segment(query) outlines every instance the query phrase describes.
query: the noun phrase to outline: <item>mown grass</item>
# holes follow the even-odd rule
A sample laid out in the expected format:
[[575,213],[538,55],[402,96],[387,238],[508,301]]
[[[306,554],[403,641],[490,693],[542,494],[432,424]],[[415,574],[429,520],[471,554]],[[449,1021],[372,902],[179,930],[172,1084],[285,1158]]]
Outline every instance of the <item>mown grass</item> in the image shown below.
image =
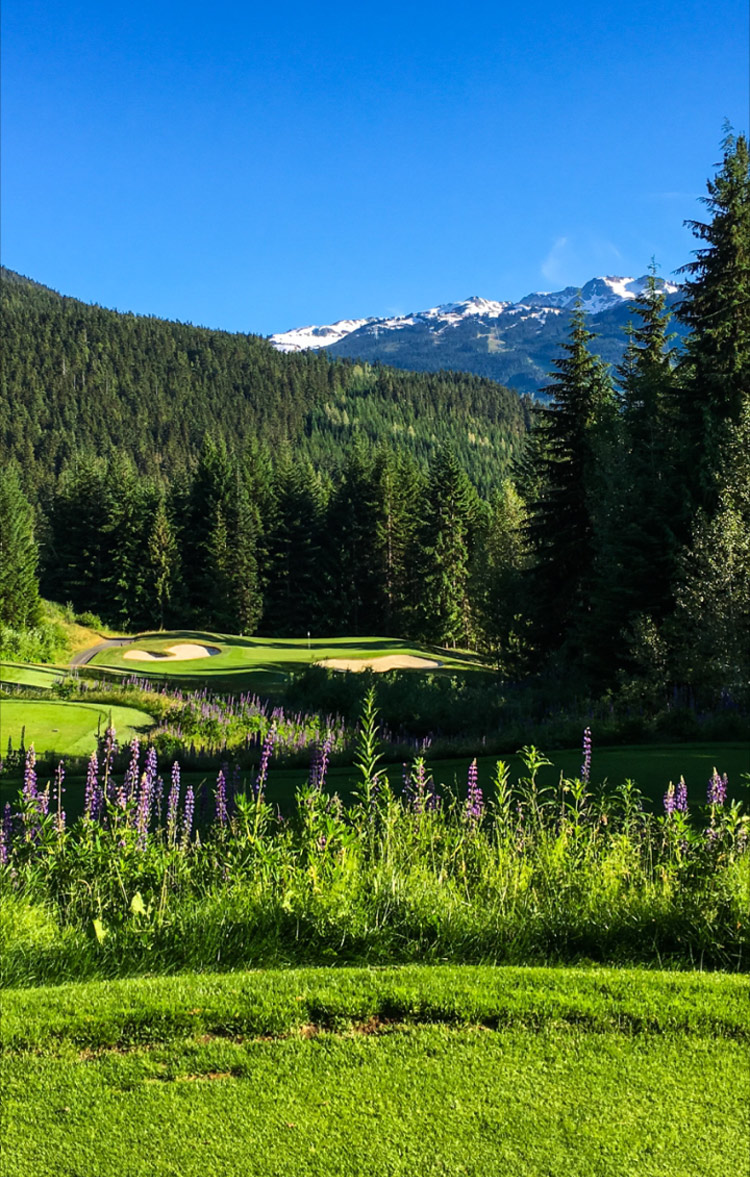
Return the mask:
[[421,968],[398,970],[318,970],[155,979],[7,994],[4,1026],[5,1105],[2,1158],[7,1172],[59,1177],[238,1175],[482,1174],[669,1177],[684,1174],[719,1177],[742,1170],[745,1154],[744,1108],[748,1097],[746,992],[741,978],[631,971]]
[[39,666],[26,663],[3,661],[0,665],[0,687],[10,687],[21,686],[28,687],[38,690],[48,690],[61,681],[65,677],[66,671],[58,667]]
[[128,741],[136,735],[144,735],[154,723],[153,716],[135,708],[120,706],[107,707],[103,705],[51,700],[4,698],[0,706],[0,746],[4,751],[10,740],[15,748],[19,747],[23,731],[25,747],[29,747],[33,744],[40,756],[49,753],[64,756],[88,755],[97,745],[97,735],[105,730],[111,720],[121,734],[122,741]]
[[[291,673],[330,658],[366,659],[397,655],[408,655],[439,661],[443,673],[474,673],[487,669],[476,655],[427,646],[417,646],[401,640],[377,637],[276,639],[254,638],[194,631],[175,631],[137,635],[130,647],[104,650],[94,658],[90,666],[144,676],[155,681],[167,680],[191,687],[207,685],[213,691],[238,691],[245,690],[273,693],[288,684]],[[153,653],[161,653],[177,643],[197,643],[220,648],[221,653],[215,656],[187,661],[134,661],[124,656],[128,649],[138,648]]]

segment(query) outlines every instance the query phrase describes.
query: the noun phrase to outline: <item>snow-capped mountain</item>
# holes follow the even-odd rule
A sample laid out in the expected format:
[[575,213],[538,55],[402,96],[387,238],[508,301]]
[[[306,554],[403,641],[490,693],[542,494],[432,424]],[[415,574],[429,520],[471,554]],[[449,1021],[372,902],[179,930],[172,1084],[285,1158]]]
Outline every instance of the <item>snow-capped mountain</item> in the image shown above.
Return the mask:
[[[632,301],[645,289],[647,278],[607,276],[594,278],[579,289],[571,286],[556,292],[532,292],[518,302],[488,300],[477,296],[397,317],[342,320],[326,326],[309,326],[271,335],[270,340],[279,351],[293,351],[326,348],[332,354],[420,370],[459,369],[490,376],[521,391],[535,392],[546,384],[553,360],[567,331],[571,311],[579,295],[584,310],[599,338],[595,348],[611,363],[618,362],[626,343],[623,328],[632,314]],[[679,288],[675,283],[659,280],[671,303],[676,301]]]

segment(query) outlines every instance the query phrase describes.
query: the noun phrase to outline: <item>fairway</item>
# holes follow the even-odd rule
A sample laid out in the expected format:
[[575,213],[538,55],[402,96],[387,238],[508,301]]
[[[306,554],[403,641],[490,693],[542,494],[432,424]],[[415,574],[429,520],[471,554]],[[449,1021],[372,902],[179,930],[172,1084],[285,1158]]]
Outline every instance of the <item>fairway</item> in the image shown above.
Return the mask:
[[119,706],[108,708],[98,704],[85,704],[60,701],[4,699],[0,707],[0,745],[4,750],[11,740],[14,748],[20,747],[22,731],[26,748],[33,744],[38,756],[48,752],[56,755],[85,756],[95,749],[99,732],[103,733],[111,720],[116,730],[120,744],[126,743],[136,735],[144,735],[154,722],[150,715],[134,708]]
[[462,1174],[525,1177],[672,1177],[680,1173],[714,1177],[743,1171],[748,1090],[746,984],[740,977],[642,970],[437,968],[308,970],[148,979],[8,992],[3,1027],[6,1112],[2,1140],[6,1172],[34,1173],[36,1177],[187,1177],[292,1174],[300,1177]]
[[[264,639],[191,631],[172,631],[138,635],[128,647],[103,650],[92,659],[91,666],[158,679],[178,680],[188,686],[205,685],[214,690],[272,692],[287,683],[291,672],[322,663],[341,670],[377,669],[380,660],[388,670],[410,670],[416,673],[430,670],[437,673],[476,672],[487,669],[478,656],[431,646],[420,646],[395,639],[374,637],[334,638]],[[193,648],[198,656],[191,658],[170,656],[173,647]],[[206,658],[201,649],[210,649],[213,655]]]

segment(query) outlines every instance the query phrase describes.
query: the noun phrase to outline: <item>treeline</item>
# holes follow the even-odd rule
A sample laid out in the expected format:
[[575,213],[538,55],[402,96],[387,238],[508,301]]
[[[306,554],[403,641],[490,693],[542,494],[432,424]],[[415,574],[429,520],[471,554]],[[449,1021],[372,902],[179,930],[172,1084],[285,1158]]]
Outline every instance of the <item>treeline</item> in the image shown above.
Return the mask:
[[232,454],[222,440],[208,439],[194,469],[167,486],[141,475],[128,457],[84,459],[63,475],[45,516],[42,570],[42,593],[56,600],[70,601],[77,612],[92,611],[110,624],[132,630],[175,626],[272,635],[379,634],[420,637],[440,643],[481,642],[481,597],[488,594],[492,575],[504,576],[507,553],[492,535],[502,530],[510,546],[519,504],[508,483],[490,505],[481,500],[453,452],[440,448],[426,469],[409,453],[354,443],[338,477],[325,476],[287,446],[274,456],[261,444],[248,445],[241,454]]
[[451,441],[477,484],[496,478],[497,461],[509,463],[518,450],[527,425],[529,411],[517,395],[491,381],[459,372],[411,373],[338,361],[316,353],[280,354],[264,339],[102,309],[63,296],[5,269],[2,273],[3,356],[0,436],[4,457],[18,462],[30,497],[53,489],[57,479],[84,452],[107,459],[126,455],[139,473],[166,483],[192,468],[209,433],[237,454],[251,441],[263,441],[275,448],[286,441],[307,454],[316,465],[339,466],[341,441],[359,432],[376,444],[396,442],[424,460],[443,443]]

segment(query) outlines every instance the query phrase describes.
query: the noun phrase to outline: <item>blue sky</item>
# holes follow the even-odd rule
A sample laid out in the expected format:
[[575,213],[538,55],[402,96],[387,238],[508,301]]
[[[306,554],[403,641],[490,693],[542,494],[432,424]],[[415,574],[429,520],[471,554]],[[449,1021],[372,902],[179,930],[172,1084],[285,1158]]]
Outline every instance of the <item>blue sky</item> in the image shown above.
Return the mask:
[[668,0],[462,3],[286,4],[162,2],[113,5],[72,0],[4,0],[2,11],[3,263],[67,294],[109,306],[233,330],[269,332],[347,317],[400,313],[470,296],[516,299],[533,289],[553,289],[606,273],[640,275],[654,256],[664,276],[688,260],[695,243],[681,222],[702,215],[698,200],[718,158],[724,118],[748,131],[748,0]]

